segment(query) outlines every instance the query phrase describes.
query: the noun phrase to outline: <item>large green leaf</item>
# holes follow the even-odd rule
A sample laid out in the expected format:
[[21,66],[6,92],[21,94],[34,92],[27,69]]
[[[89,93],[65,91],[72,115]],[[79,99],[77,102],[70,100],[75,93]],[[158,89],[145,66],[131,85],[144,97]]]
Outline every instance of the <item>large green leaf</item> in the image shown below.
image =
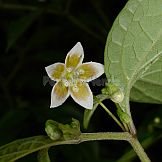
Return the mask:
[[[130,90],[134,84],[132,95],[132,100],[140,102],[146,101],[150,100],[150,102],[162,103],[162,93],[158,93],[162,87],[161,81],[162,79],[161,71],[162,67],[160,63],[161,58],[162,54],[162,7],[161,9],[162,0],[129,0],[128,2],[116,19],[108,36],[108,37],[105,49],[105,72],[107,77],[109,81],[119,86],[123,90],[124,96],[124,100],[119,105],[124,109],[130,114],[129,105]],[[140,90],[140,97],[138,97]],[[140,80],[137,82],[135,81]]]
[[131,96],[130,96],[132,101],[140,102],[151,103],[162,103],[162,58],[161,58],[149,68],[148,71],[145,72],[141,79],[137,81],[131,90]]

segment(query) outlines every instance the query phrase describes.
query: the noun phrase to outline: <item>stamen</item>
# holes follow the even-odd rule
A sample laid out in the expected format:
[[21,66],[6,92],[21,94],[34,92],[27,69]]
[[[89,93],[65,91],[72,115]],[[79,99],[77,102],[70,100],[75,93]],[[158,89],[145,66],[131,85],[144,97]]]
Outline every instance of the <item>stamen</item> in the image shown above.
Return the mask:
[[84,74],[86,72],[82,69],[80,69],[78,70],[79,74]]
[[63,82],[64,86],[67,87],[69,86],[69,84],[68,80],[64,79]]
[[79,69],[75,71],[75,75],[78,77],[80,75],[84,74],[86,72],[82,69]]
[[72,89],[74,92],[78,92],[79,91],[79,87],[78,89],[77,85],[74,85],[72,88]]
[[68,67],[70,68],[67,68],[67,72],[70,72],[68,73],[72,72],[72,68]]

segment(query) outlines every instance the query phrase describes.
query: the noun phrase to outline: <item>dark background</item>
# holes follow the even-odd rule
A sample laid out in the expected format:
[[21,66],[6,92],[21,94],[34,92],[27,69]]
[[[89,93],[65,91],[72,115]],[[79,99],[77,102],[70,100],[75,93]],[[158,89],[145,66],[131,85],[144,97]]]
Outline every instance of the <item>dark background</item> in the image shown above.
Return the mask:
[[[64,123],[70,122],[72,117],[80,120],[82,132],[109,131],[120,131],[120,129],[99,106],[92,119],[88,130],[83,129],[82,124],[84,109],[79,106],[70,98],[61,106],[55,109],[50,109],[50,95],[52,87],[46,79],[46,73],[44,67],[56,62],[64,62],[67,52],[79,41],[82,43],[85,54],[84,62],[93,61],[104,63],[104,48],[107,36],[110,29],[115,18],[128,0],[50,0],[1,0],[0,3],[0,146],[16,139],[43,134],[45,134],[44,129],[44,124],[47,119],[52,119]],[[101,142],[90,142],[78,145],[74,145],[58,146],[50,151],[51,161],[62,162],[71,162],[75,161],[82,162],[87,162],[91,161],[96,162],[115,162],[132,148],[126,142],[112,141],[103,141]],[[162,118],[162,105],[157,105],[131,103],[131,109],[135,123],[138,130],[138,136],[141,141],[152,137],[151,142],[144,142],[148,145],[146,151],[153,162],[158,162],[162,160],[162,143],[161,136],[162,130],[161,121],[158,125],[154,121],[155,117]],[[36,161],[36,154],[33,154],[19,160],[19,162]],[[94,86],[91,82],[90,86],[95,95],[99,94],[102,87]],[[112,102],[106,100],[105,104],[115,113],[115,108]],[[139,161],[136,157],[133,162]],[[104,75],[100,78],[105,79]]]

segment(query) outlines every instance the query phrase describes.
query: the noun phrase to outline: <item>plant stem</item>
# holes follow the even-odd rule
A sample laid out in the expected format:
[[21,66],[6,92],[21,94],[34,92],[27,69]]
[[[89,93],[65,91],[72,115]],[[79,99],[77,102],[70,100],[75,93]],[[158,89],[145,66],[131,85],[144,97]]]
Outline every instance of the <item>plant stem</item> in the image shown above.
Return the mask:
[[48,149],[50,148],[46,148],[44,149],[43,149],[39,151],[37,156],[38,162],[51,162],[48,152]]
[[143,148],[136,137],[134,137],[129,133],[126,132],[122,133],[114,133],[108,132],[110,133],[88,133],[82,134],[80,138],[82,142],[86,141],[101,140],[125,140],[129,142],[132,146],[134,150],[138,156],[141,161],[142,162],[151,162],[151,161],[148,157]]
[[129,142],[132,146],[134,150],[137,154],[139,158],[141,161],[142,162],[151,162],[151,161],[148,157],[143,148],[139,142],[137,138],[131,137],[133,138],[130,138]]
[[96,133],[82,133],[80,137],[80,139],[82,142],[89,141],[108,140],[124,140],[126,141],[130,139],[131,137],[131,135],[127,132],[120,132],[122,133],[118,132],[100,132]]
[[[88,141],[110,140],[121,140],[128,141],[132,146],[134,150],[137,154],[141,162],[150,162],[150,160],[147,156],[138,140],[128,132],[100,132],[96,133],[81,133],[79,136],[73,137],[69,139],[64,139],[56,141],[51,140],[46,136],[38,136],[22,139],[17,140],[10,143],[6,145],[0,147],[0,160],[2,160],[4,154],[4,150],[8,150],[7,154],[5,154],[4,158],[6,157],[12,161],[17,160],[29,154],[40,150],[49,148],[55,146],[59,145],[72,144],[77,144]],[[13,150],[13,146],[17,145],[19,142],[19,146],[17,149]],[[28,146],[33,145],[33,143],[37,145],[36,146],[32,148]],[[12,156],[13,154],[17,154],[17,156]]]
[[[134,149],[130,149],[130,151],[128,151],[119,158],[116,162],[129,162],[134,161],[132,160],[136,158],[136,153],[132,150]],[[157,142],[161,137],[162,139],[162,136],[161,135],[156,138],[156,139],[155,141],[155,137],[152,135],[148,137],[141,142],[141,144],[143,147],[145,149],[149,147],[154,143]]]
[[96,96],[95,98],[97,101],[101,106],[113,119],[119,126],[123,131],[126,131],[122,124],[121,123],[109,110]]
[[[125,95],[125,100],[122,102],[126,102],[124,104],[122,103],[123,104],[119,103],[119,105],[120,107],[125,110],[128,115],[129,115],[131,120],[130,121],[127,125],[128,129],[129,127],[129,132],[134,136],[136,136],[136,130],[132,117],[130,110],[129,95],[130,97],[130,90],[128,90]],[[126,106],[124,108],[122,105],[122,104]]]

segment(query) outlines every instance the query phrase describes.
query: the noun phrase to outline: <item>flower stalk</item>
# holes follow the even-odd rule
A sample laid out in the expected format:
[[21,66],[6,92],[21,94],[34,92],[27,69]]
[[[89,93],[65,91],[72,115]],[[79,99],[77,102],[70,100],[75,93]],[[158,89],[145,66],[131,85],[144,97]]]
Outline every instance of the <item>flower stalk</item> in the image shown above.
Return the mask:
[[120,121],[110,112],[112,111],[109,111],[109,110],[98,98],[94,96],[97,101],[100,105],[108,114],[119,126],[123,131],[126,131],[124,127]]

